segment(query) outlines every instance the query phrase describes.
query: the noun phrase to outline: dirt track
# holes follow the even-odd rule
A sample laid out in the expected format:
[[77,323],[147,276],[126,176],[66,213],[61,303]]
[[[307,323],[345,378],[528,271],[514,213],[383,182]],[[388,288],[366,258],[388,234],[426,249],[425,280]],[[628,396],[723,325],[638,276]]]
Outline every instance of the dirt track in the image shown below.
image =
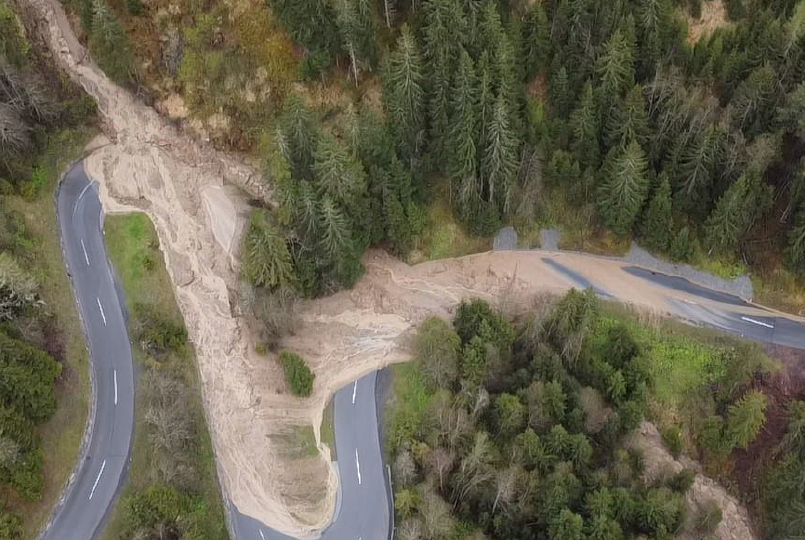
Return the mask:
[[61,67],[96,99],[112,143],[101,146],[86,161],[87,171],[101,183],[101,196],[106,212],[144,210],[155,224],[179,304],[197,352],[205,402],[221,478],[228,496],[240,511],[288,534],[310,537],[327,524],[333,511],[336,483],[327,448],[320,444],[316,456],[300,450],[304,429],[313,426],[317,438],[323,407],[333,391],[364,373],[407,357],[405,345],[408,332],[427,315],[446,316],[463,297],[480,296],[505,305],[526,304],[541,292],[563,292],[576,283],[545,261],[551,259],[582,275],[595,275],[596,284],[621,300],[662,312],[667,310],[665,300],[644,283],[620,271],[621,263],[577,255],[514,252],[490,253],[410,267],[377,250],[365,256],[366,274],[354,289],[303,306],[297,333],[284,344],[306,356],[317,375],[314,395],[303,401],[288,395],[279,368],[269,359],[256,355],[251,338],[231,299],[239,288],[237,261],[231,250],[242,227],[243,201],[222,187],[226,181],[247,191],[251,196],[268,200],[271,193],[254,169],[182,136],[169,123],[109,81],[90,61],[72,33],[59,4],[53,0],[18,0]]

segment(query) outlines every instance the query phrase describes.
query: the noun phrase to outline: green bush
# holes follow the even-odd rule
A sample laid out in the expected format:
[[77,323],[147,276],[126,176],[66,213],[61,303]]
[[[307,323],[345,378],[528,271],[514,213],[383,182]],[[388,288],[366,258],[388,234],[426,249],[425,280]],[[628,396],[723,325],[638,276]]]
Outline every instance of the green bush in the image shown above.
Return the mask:
[[670,426],[663,429],[661,435],[666,446],[675,459],[678,458],[681,453],[683,444],[680,430],[675,426]]
[[305,397],[309,396],[312,391],[315,376],[308,367],[303,358],[296,354],[288,351],[281,351],[279,355],[279,360],[284,370],[286,381],[290,387],[293,394],[298,396]]
[[126,0],[126,7],[129,14],[133,16],[138,16],[143,14],[144,10],[144,5],[142,0]]
[[0,540],[18,540],[22,538],[22,519],[19,515],[7,512],[0,508]]
[[695,524],[696,531],[705,537],[714,533],[716,529],[722,520],[723,516],[722,510],[716,502],[712,499],[705,502],[700,509],[696,517]]
[[143,349],[154,355],[163,355],[169,352],[183,355],[187,342],[187,332],[183,324],[178,324],[155,312],[153,308],[144,304],[136,304],[135,312],[140,322],[140,331],[138,337]]

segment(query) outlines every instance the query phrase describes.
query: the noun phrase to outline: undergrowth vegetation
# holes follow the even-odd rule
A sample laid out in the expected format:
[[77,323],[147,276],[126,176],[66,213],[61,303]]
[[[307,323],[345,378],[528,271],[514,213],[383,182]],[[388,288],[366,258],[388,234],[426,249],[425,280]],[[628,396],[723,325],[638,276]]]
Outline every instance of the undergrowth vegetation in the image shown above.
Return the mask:
[[[688,507],[684,495],[694,482],[692,470],[648,480],[643,475],[644,458],[634,446],[624,444],[625,439],[646,417],[660,424],[663,441],[672,455],[701,455],[707,464],[751,443],[765,422],[765,395],[751,386],[757,378],[779,367],[753,345],[695,330],[644,325],[619,308],[599,304],[592,293],[572,291],[553,305],[539,306],[512,322],[480,299],[460,304],[452,325],[438,319],[428,319],[419,327],[414,362],[393,368],[392,394],[386,413],[386,447],[393,465],[398,538],[427,538],[620,539],[642,534],[654,538],[669,538],[682,533],[711,534],[721,520],[721,509],[709,502],[693,508]],[[774,485],[777,491],[793,487]]]

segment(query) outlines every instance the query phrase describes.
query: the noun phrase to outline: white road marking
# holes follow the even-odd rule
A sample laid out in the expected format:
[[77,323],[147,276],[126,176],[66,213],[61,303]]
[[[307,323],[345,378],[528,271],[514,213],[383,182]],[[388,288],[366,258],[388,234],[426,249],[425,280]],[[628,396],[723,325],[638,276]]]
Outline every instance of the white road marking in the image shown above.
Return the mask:
[[692,301],[686,299],[682,299],[683,302],[693,305],[700,305],[696,302]]
[[358,382],[357,379],[354,383],[353,390],[352,399],[352,403],[354,406],[356,398],[357,382]]
[[357,470],[357,474],[359,485],[361,484],[361,479],[360,466],[357,447],[355,453]]
[[265,537],[263,532],[261,528],[259,531],[260,536],[262,540],[265,540]]
[[747,317],[743,316],[742,315],[741,319],[747,322],[773,329],[774,327],[773,325],[760,321]]
[[86,251],[85,245],[83,239],[81,239],[81,244],[83,252],[87,266],[90,266],[90,262],[88,256],[87,249]]
[[98,484],[102,474],[104,470],[106,461],[104,460],[102,464],[97,477],[92,488],[89,498],[91,500],[94,494],[94,492]]
[[74,206],[73,213],[73,215],[75,215],[79,203],[85,194],[87,190],[91,185],[91,183],[88,183],[83,189],[79,195]]
[[96,297],[97,302],[105,327],[107,324],[107,323],[102,305],[101,304],[99,297]]
[[113,370],[114,388],[114,404],[117,405],[118,401],[118,390],[117,381],[116,370]]

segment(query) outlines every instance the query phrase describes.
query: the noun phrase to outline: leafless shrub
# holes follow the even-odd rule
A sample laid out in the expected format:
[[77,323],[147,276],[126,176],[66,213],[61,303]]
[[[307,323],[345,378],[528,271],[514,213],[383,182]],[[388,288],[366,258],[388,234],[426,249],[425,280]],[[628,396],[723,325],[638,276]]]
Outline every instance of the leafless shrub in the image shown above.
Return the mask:
[[58,115],[58,109],[55,101],[44,82],[39,75],[33,72],[19,70],[4,62],[0,61],[0,101],[10,106],[21,116],[26,116],[39,123],[46,123],[54,120]]
[[257,330],[262,341],[271,349],[276,348],[283,336],[293,333],[297,323],[296,311],[298,296],[292,289],[280,286],[277,290],[269,292],[259,291],[252,306],[252,311],[257,324]]
[[4,437],[0,437],[0,466],[8,467],[15,464],[19,460],[20,454],[20,448],[17,442],[11,439]]
[[579,399],[580,405],[585,414],[585,430],[587,433],[594,434],[599,432],[605,424],[611,413],[611,409],[607,407],[605,402],[601,395],[594,389],[590,387],[584,387],[579,394]]
[[422,520],[415,517],[404,519],[397,528],[396,533],[396,537],[400,540],[423,540],[423,527]]
[[12,155],[17,155],[30,147],[32,142],[30,134],[30,128],[24,120],[13,107],[5,103],[0,103],[0,159],[7,161]]
[[410,451],[406,449],[399,452],[396,457],[392,466],[395,478],[398,484],[402,486],[408,486],[415,480],[417,473],[417,468],[412,455]]

